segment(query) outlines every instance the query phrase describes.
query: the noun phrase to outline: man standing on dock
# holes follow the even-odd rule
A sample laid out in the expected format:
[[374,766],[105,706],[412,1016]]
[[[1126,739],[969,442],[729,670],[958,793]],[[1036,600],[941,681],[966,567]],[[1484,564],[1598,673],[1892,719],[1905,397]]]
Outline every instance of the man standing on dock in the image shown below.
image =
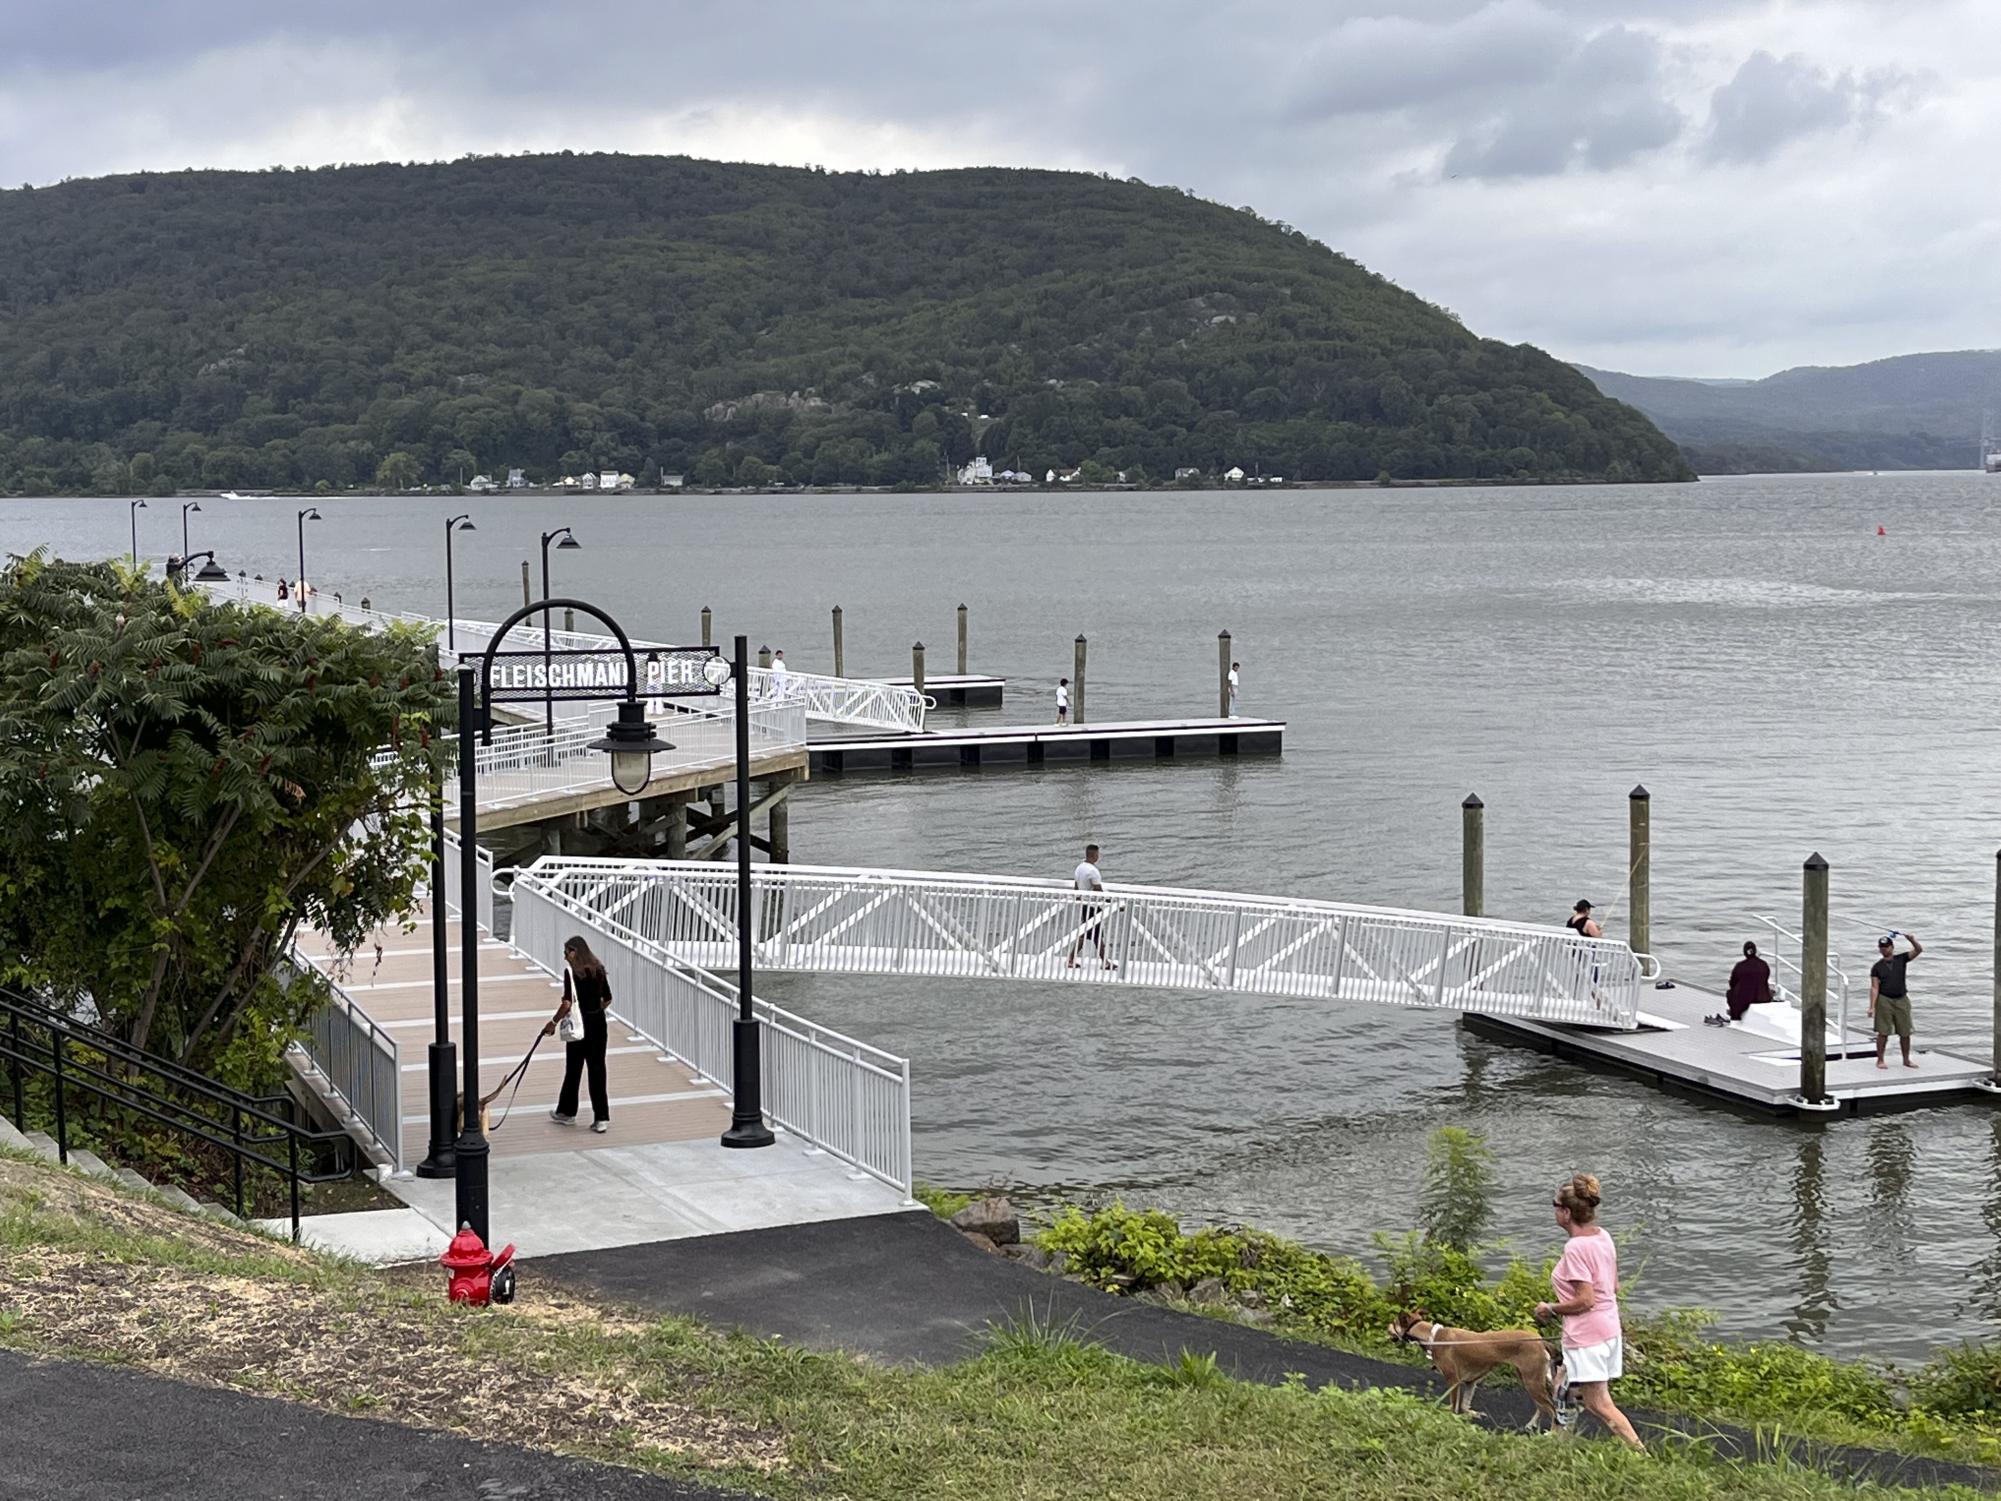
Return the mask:
[[771,669],[771,678],[772,696],[782,702],[787,696],[789,685],[789,671],[784,660],[782,650],[774,652]]
[[1083,861],[1076,867],[1073,877],[1074,884],[1080,895],[1080,927],[1069,955],[1067,967],[1075,969],[1084,939],[1088,936],[1094,943],[1104,969],[1113,970],[1116,966],[1108,958],[1101,926],[1104,914],[1103,885],[1099,864],[1101,848],[1095,844],[1086,845]]
[[1228,717],[1233,719],[1239,717],[1240,662],[1232,661],[1228,675]]
[[1056,703],[1056,713],[1055,724],[1064,725],[1069,723],[1070,704],[1069,679],[1065,677],[1060,679],[1055,691]]
[[1904,1065],[1908,1068],[1918,1068],[1912,1056],[1913,1023],[1906,979],[1906,969],[1909,962],[1922,954],[1922,947],[1911,934],[1901,934],[1910,944],[1909,954],[1899,955],[1894,952],[1896,933],[1879,938],[1879,959],[1871,968],[1869,1014],[1874,1020],[1878,1069],[1888,1068],[1886,1056],[1888,1038],[1893,1031],[1899,1037]]

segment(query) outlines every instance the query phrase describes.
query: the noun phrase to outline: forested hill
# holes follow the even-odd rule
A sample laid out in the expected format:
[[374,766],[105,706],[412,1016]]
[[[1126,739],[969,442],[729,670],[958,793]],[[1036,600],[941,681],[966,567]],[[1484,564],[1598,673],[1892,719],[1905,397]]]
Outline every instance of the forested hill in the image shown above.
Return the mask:
[[1874,469],[1977,468],[1984,415],[2001,407],[2001,350],[1919,353],[1845,367],[1797,367],[1754,381],[1711,381],[1646,377],[1579,367],[1603,392],[1641,409],[1680,445],[1692,464],[1706,473]]
[[142,175],[0,192],[0,490],[398,485],[521,467],[534,479],[587,469],[684,472],[696,483],[936,483],[944,466],[984,453],[998,470],[1066,468],[1165,480],[1179,467],[1322,478],[1525,476],[1687,478],[1681,455],[1645,419],[1538,349],[1479,340],[1450,316],[1291,229],[1174,191],[1080,174],[995,169],[876,176],[654,158],[559,155],[292,171]]

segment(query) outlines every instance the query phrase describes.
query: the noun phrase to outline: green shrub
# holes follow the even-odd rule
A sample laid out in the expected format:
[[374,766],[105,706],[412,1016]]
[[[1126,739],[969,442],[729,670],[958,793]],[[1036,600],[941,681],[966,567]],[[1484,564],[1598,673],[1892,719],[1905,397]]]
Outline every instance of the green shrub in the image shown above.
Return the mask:
[[948,1220],[974,1202],[974,1195],[949,1190],[922,1183],[913,1185],[912,1196],[932,1211],[940,1219]]
[[1427,1144],[1427,1161],[1421,1189],[1419,1223],[1427,1242],[1461,1252],[1472,1252],[1492,1218],[1491,1191],[1494,1175],[1494,1159],[1483,1135],[1459,1127],[1442,1127],[1432,1133]]
[[1626,1320],[1626,1344],[1639,1357],[1629,1362],[1621,1389],[1639,1402],[1654,1402],[1690,1411],[1727,1413],[1746,1420],[1781,1419],[1803,1410],[1874,1426],[1898,1427],[1905,1413],[1887,1369],[1856,1362],[1839,1361],[1785,1342],[1721,1343],[1706,1336],[1712,1315],[1684,1311]]
[[1939,1416],[1971,1418],[2001,1426],[2001,1348],[1967,1345],[1938,1352],[1911,1380],[1912,1405],[1924,1412]]

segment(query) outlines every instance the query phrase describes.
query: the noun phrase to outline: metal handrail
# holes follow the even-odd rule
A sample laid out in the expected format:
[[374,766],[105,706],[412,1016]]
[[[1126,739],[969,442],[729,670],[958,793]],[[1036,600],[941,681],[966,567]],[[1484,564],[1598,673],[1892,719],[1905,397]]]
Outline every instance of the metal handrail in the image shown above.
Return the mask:
[[[16,1129],[27,1130],[23,1069],[54,1080],[53,1111],[58,1160],[66,1165],[69,1159],[68,1092],[75,1088],[231,1154],[236,1214],[241,1218],[245,1207],[243,1173],[246,1162],[257,1164],[283,1176],[289,1184],[293,1240],[299,1240],[301,1183],[337,1181],[352,1174],[351,1139],[343,1132],[310,1130],[291,1118],[293,1103],[288,1096],[255,1097],[116,1038],[16,991],[0,988],[0,1057],[10,1065],[12,1115]],[[331,1148],[335,1167],[323,1170],[300,1167],[301,1149]],[[226,1124],[178,1096],[189,1096],[230,1111]],[[283,1142],[283,1158],[261,1151]],[[115,1067],[100,1067],[88,1058],[93,1052]],[[281,1102],[286,1115],[269,1108]]]
[[[1625,943],[1528,924],[1292,898],[1128,884],[1086,894],[1061,881],[942,872],[759,865],[751,872],[755,960],[766,969],[1094,983],[1417,1006],[1628,1030],[1637,1026],[1640,984],[1650,970]],[[736,876],[709,863],[545,857],[530,868],[534,876],[620,921],[685,963],[716,968],[732,962],[737,921]]]
[[[1792,973],[1804,985],[1804,938],[1768,916],[1754,914],[1754,920],[1770,928],[1780,943],[1791,943],[1803,955],[1800,962],[1787,959],[1782,946],[1775,946],[1772,955],[1780,971]],[[1831,948],[1827,958],[1827,969],[1833,981],[1837,1002],[1837,1036],[1842,1046],[1847,1044],[1850,1001],[1850,980]],[[1803,995],[1801,990],[1786,986],[1779,974],[1775,973],[1774,990],[1797,1011],[1803,1012]]]

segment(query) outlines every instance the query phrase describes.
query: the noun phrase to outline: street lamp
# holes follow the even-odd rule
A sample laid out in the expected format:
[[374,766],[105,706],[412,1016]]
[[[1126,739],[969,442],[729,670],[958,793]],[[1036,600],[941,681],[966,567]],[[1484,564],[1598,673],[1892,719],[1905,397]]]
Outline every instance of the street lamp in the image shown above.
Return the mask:
[[192,556],[182,556],[177,567],[170,567],[169,576],[178,578],[193,561],[196,556],[206,560],[195,576],[198,581],[206,583],[228,582],[230,578],[226,570],[219,566],[211,549]]
[[747,637],[739,634],[734,641],[736,788],[738,826],[736,832],[739,1014],[733,1021],[733,1083],[732,1124],[720,1139],[725,1148],[757,1148],[773,1145],[775,1137],[764,1121],[761,1103],[761,1036],[753,1005],[752,929],[749,770],[750,766]]
[[616,720],[608,726],[604,737],[589,744],[588,749],[605,751],[610,755],[612,781],[620,792],[637,797],[650,781],[650,764],[654,754],[675,748],[670,744],[660,740],[647,720],[644,706],[635,699],[629,698],[618,705]]
[[188,516],[190,511],[199,512],[203,509],[197,500],[182,504],[181,510],[183,529],[183,549],[182,556],[184,560],[188,558],[190,546],[188,530]]
[[141,498],[130,502],[129,508],[129,517],[131,525],[131,567],[137,571],[136,510],[142,508],[148,508],[146,500]]
[[299,568],[296,592],[301,612],[308,610],[304,541],[304,523],[309,520],[317,522],[323,519],[315,506],[298,512],[298,532]]
[[452,536],[454,531],[468,531],[477,529],[468,514],[449,518],[445,524],[445,553],[447,596],[448,651],[455,652],[455,626],[453,602],[453,581]]
[[[552,540],[560,539],[557,543],[558,550],[578,550],[581,545],[575,538],[570,528],[566,526],[540,535],[542,590],[545,602],[550,595],[549,552]],[[546,685],[551,665],[551,616],[546,604],[543,610],[544,658],[544,676]],[[553,692],[548,690],[545,694],[545,733],[553,735]]]

